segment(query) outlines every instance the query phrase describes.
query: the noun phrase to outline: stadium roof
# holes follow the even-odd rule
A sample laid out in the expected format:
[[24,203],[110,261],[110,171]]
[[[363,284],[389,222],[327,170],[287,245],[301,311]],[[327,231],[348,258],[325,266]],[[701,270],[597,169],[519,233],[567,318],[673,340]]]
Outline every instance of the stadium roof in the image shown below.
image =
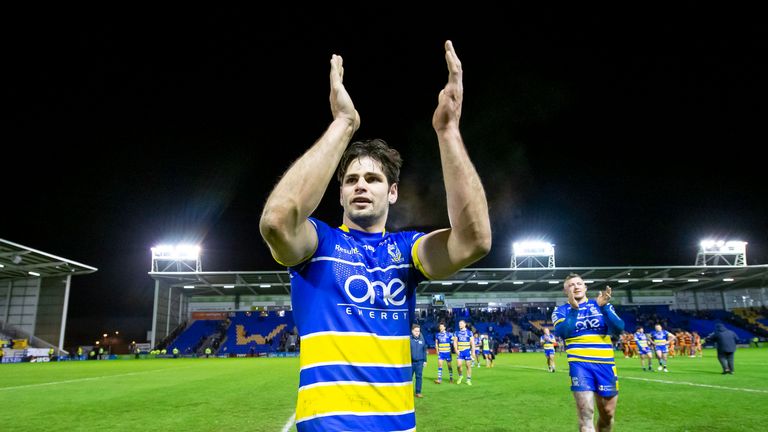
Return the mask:
[[48,277],[87,274],[95,272],[99,269],[78,262],[43,252],[2,239],[0,239],[0,280],[9,280],[36,277]]
[[[571,273],[577,273],[594,288],[601,289],[607,285],[615,289],[650,290],[660,289],[677,291],[684,290],[704,291],[762,287],[768,285],[768,265],[747,266],[658,266],[591,267],[533,268],[466,268],[446,279],[421,282],[417,289],[418,294],[427,295],[441,293],[449,295],[458,293],[511,292],[536,292],[561,290],[564,278]],[[163,281],[173,286],[188,287],[189,292],[196,295],[209,294],[231,295],[235,294],[260,295],[290,294],[290,279],[287,271],[231,271],[227,272],[149,272],[153,279]]]

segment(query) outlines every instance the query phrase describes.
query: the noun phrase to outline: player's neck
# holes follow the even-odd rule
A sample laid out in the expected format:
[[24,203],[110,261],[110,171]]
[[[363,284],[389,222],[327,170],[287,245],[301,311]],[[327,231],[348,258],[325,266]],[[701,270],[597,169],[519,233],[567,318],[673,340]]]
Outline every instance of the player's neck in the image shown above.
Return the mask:
[[350,229],[367,233],[385,233],[386,218],[383,218],[375,222],[371,222],[370,224],[361,225],[353,221],[344,214],[343,221],[343,225]]

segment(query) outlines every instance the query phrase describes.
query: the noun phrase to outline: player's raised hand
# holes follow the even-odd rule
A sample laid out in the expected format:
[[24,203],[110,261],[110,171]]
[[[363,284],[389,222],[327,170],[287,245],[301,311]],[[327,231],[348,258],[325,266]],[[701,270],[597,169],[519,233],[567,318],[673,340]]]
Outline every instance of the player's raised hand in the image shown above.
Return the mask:
[[344,119],[349,121],[355,131],[360,127],[360,118],[358,112],[355,110],[354,105],[343,83],[344,70],[342,57],[334,54],[331,59],[330,83],[331,87],[330,96],[330,101],[332,113],[334,119]]
[[597,301],[598,305],[602,307],[610,301],[611,297],[612,290],[610,286],[606,286],[606,287],[605,291],[601,291],[597,299]]
[[432,123],[435,130],[440,131],[452,127],[458,128],[459,120],[461,115],[463,99],[463,73],[461,63],[450,40],[445,42],[445,56],[447,65],[449,72],[448,82],[444,88],[439,94],[438,105],[433,115]]

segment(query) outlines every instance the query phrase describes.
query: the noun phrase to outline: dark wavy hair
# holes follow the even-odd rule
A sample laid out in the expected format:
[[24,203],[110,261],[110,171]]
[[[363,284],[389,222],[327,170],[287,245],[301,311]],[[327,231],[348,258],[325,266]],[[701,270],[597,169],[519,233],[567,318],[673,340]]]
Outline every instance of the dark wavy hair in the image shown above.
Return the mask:
[[402,159],[398,151],[392,148],[382,139],[372,139],[368,140],[358,141],[349,144],[340,161],[337,170],[337,180],[341,183],[343,180],[350,163],[354,160],[367,156],[381,163],[383,171],[388,181],[389,185],[399,182],[400,169],[402,165]]

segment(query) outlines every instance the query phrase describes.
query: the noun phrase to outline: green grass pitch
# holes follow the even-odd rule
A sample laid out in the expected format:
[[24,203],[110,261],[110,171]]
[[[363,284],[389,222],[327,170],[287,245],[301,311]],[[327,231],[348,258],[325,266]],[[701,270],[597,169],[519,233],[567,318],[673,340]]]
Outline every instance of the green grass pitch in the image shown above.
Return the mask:
[[[239,359],[162,359],[6,364],[0,365],[0,431],[145,431],[149,430],[204,431],[271,431],[296,430],[289,426],[294,409],[298,379],[298,358],[243,358]],[[735,431],[764,430],[768,416],[768,349],[744,349],[736,351],[736,374],[723,376],[713,350],[705,350],[704,358],[671,358],[668,373],[641,371],[638,359],[625,359],[617,352],[620,392],[615,427],[615,431]],[[437,361],[431,355],[424,376],[423,399],[416,399],[417,431],[574,431],[578,429],[574,402],[569,389],[568,369],[564,354],[557,354],[557,373],[547,373],[543,353],[500,354],[494,368],[473,368],[473,385],[435,384]]]

